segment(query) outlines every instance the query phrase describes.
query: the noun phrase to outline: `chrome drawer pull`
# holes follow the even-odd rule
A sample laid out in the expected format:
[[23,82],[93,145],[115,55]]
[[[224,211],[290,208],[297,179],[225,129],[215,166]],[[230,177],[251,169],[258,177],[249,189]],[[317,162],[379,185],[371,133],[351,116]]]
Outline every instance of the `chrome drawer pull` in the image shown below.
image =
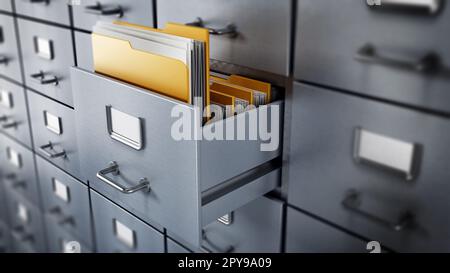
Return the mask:
[[431,14],[437,13],[440,9],[442,5],[442,0],[366,0],[367,5],[371,7],[376,7],[383,8],[381,7],[394,8],[402,8],[416,10],[424,10]]
[[47,74],[42,71],[39,72],[34,74],[31,74],[30,77],[34,80],[35,80],[42,85],[47,85],[49,84],[58,85],[59,82],[57,77],[53,75]]
[[394,59],[378,55],[376,48],[372,45],[368,44],[359,49],[355,57],[356,60],[366,63],[370,63],[393,67],[407,70],[411,70],[416,71],[422,73],[430,73],[437,72],[441,67],[441,62],[440,58],[437,54],[433,53],[429,53],[424,56],[418,60],[410,62],[401,60]]
[[34,238],[32,234],[27,234],[24,227],[22,226],[15,226],[12,231],[15,235],[15,236],[19,238],[19,240],[24,241],[22,242],[28,241],[33,242],[34,240]]
[[50,158],[66,157],[66,153],[64,150],[61,152],[57,152],[53,153],[48,151],[48,149],[51,150],[53,150],[53,145],[50,141],[48,144],[43,145],[39,147],[39,150],[46,156]]
[[122,185],[106,176],[106,175],[111,174],[115,175],[116,176],[120,174],[119,167],[117,163],[113,161],[113,162],[110,163],[108,167],[102,170],[101,170],[96,174],[97,178],[119,191],[126,194],[131,194],[136,192],[142,190],[149,192],[151,190],[149,181],[145,178],[141,178],[138,185],[131,187],[128,188]]
[[0,64],[2,64],[6,66],[7,64],[8,66],[9,58],[3,55],[0,55]]
[[8,120],[8,117],[5,115],[1,116],[0,117],[0,122],[4,122]]
[[14,121],[8,123],[2,124],[2,128],[4,129],[17,128],[18,124],[19,126],[18,122]]
[[47,5],[49,4],[50,0],[25,0],[26,2],[33,3],[45,3]]
[[98,2],[94,5],[86,6],[85,8],[85,12],[90,14],[108,16],[112,15],[116,15],[118,17],[122,17],[123,15],[123,10],[121,6],[119,5],[103,5],[99,2]]
[[212,249],[212,250],[207,248],[207,247],[202,246],[200,250],[205,253],[230,253],[234,252],[235,249],[234,246],[230,246],[224,249],[222,249],[213,243],[207,236],[205,231],[203,231],[203,239]]
[[12,187],[16,189],[19,188],[25,189],[27,185],[27,183],[23,181],[16,181],[18,182],[14,182],[12,186]]
[[233,23],[229,24],[223,28],[219,28],[215,29],[216,28],[210,28],[206,27],[204,21],[199,17],[197,17],[195,21],[190,23],[188,23],[185,25],[200,27],[208,29],[209,33],[212,35],[229,35],[234,38],[238,35],[237,28]]
[[357,214],[372,221],[384,226],[393,231],[398,232],[405,230],[405,229],[413,227],[414,223],[414,215],[409,212],[402,213],[399,218],[397,222],[392,222],[388,220],[382,218],[360,209],[361,201],[361,195],[358,191],[354,190],[350,190],[342,202],[344,208]]

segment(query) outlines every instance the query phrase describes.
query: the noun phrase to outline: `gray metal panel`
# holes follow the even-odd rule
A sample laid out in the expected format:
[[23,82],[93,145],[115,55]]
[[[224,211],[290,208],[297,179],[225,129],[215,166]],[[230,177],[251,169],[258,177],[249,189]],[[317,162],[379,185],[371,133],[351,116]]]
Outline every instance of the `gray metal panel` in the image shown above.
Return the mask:
[[[9,217],[11,222],[11,232],[15,248],[19,247],[19,251],[24,251],[24,249],[29,249],[38,252],[46,252],[46,241],[43,220],[43,216],[39,208],[13,191],[7,190],[7,193]],[[19,213],[19,206],[26,208],[28,221],[24,222]]]
[[[61,228],[73,233],[76,237],[80,238],[82,242],[90,247],[93,246],[92,228],[88,187],[62,171],[37,155],[36,159],[39,176],[39,180],[41,191],[43,198],[43,210],[56,222],[60,222]],[[61,191],[56,191],[57,187],[54,183],[60,183],[65,186],[66,191],[62,190],[61,196],[56,195]],[[56,208],[60,209],[56,212],[52,210]],[[68,197],[66,200],[66,192]],[[70,219],[69,221],[63,221]]]
[[10,12],[12,11],[12,6],[11,1],[13,0],[4,0],[2,3],[1,7],[0,5],[0,10],[2,10]]
[[8,107],[0,103],[0,116],[6,116],[8,119],[4,121],[0,122],[0,131],[12,137],[18,141],[25,145],[31,149],[32,145],[30,130],[30,126],[28,120],[28,115],[27,102],[25,96],[25,91],[23,87],[16,85],[2,79],[0,79],[0,92],[6,92],[7,96],[8,96],[11,103]]
[[[171,136],[171,128],[173,121],[171,117],[171,110],[178,102],[135,87],[77,69],[73,69],[72,74],[75,97],[76,120],[79,145],[81,168],[84,180],[90,180],[90,186],[125,208],[151,224],[155,222],[195,242],[200,240],[200,195],[197,179],[197,143],[193,141],[175,141]],[[136,150],[110,137],[107,128],[106,106],[109,105],[127,114],[143,119],[144,137],[144,146],[142,150]],[[101,181],[96,176],[97,172],[107,167],[111,161],[116,161],[120,169],[120,176],[110,176],[116,181],[127,186],[132,186],[138,184],[140,178],[146,177],[150,182],[151,191],[147,193],[142,191],[127,195],[120,192]],[[192,108],[186,104],[185,108],[189,113],[193,112]]]
[[217,36],[211,35],[210,56],[213,59],[283,75],[288,75],[291,12],[290,14],[291,1],[285,0],[271,0],[267,1],[251,0],[242,1],[236,0],[223,1],[217,0],[212,1],[192,0],[185,1],[171,0],[157,1],[158,28],[163,28],[167,22],[187,23],[194,22],[198,16],[204,21],[207,27],[222,28],[231,23],[235,25],[239,34],[234,38],[227,36]]
[[[119,20],[131,23],[144,25],[152,27],[153,25],[153,10],[152,1],[144,0],[104,0],[100,1],[92,0],[83,0],[80,5],[76,5],[72,6],[74,19],[74,27],[90,31],[97,21],[115,20]],[[116,14],[103,16],[99,15],[90,14],[86,12],[86,6],[91,6],[96,4],[98,2],[110,9],[118,6],[119,4],[124,14],[120,17]]]
[[21,71],[19,55],[17,40],[13,17],[6,15],[0,15],[0,28],[2,32],[2,41],[0,44],[0,55],[7,58],[7,63],[0,64],[0,75],[10,78],[18,82],[22,82],[22,78]]
[[204,227],[204,233],[206,237],[203,242],[203,246],[214,252],[223,252],[232,247],[234,253],[266,253],[275,253],[280,252],[281,248],[282,226],[282,213],[283,207],[282,202],[262,197],[236,210],[232,214],[232,221],[230,225],[225,225],[217,221]]
[[[2,169],[3,181],[5,188],[12,189],[25,197],[32,202],[38,205],[40,204],[40,197],[38,189],[38,184],[34,159],[34,156],[32,152],[20,144],[5,136],[2,139],[2,150],[0,150],[0,168]],[[8,159],[8,149],[10,154],[16,154],[20,165],[15,165],[12,161]],[[16,159],[16,156],[12,157]]]
[[83,32],[75,31],[75,42],[77,61],[77,66],[83,69],[94,72],[93,56],[92,49],[91,35]]
[[[448,5],[444,5],[443,10],[439,13],[432,15],[410,14],[406,12],[387,12],[378,11],[374,8],[369,8],[365,1],[344,0],[340,1],[316,0],[300,0],[298,6],[298,21],[296,43],[295,78],[363,93],[368,95],[405,103],[449,112],[450,93],[448,91],[450,84],[449,70],[450,66],[450,40],[447,34],[450,21],[450,10]],[[376,48],[378,54],[387,58],[415,63],[432,51],[440,55],[442,65],[447,68],[435,75],[427,76],[422,73],[389,66],[365,63],[357,61],[355,57],[359,50],[368,42]]]
[[68,250],[66,244],[71,243],[80,243],[80,253],[91,253],[92,251],[91,246],[84,245],[83,242],[86,240],[79,240],[83,237],[78,237],[68,232],[63,228],[59,225],[56,222],[50,215],[44,215],[45,221],[48,249],[48,253],[64,253]]
[[[450,208],[447,193],[449,189],[447,181],[450,176],[448,165],[450,148],[446,143],[450,136],[450,122],[446,119],[390,105],[332,92],[327,90],[296,83],[293,94],[292,111],[292,124],[291,143],[289,177],[289,202],[294,205],[371,239],[376,240],[395,250],[403,252],[441,252],[450,251],[449,232],[450,220],[447,215]],[[403,141],[414,143],[419,147],[417,166],[417,178],[408,182],[405,177],[378,167],[360,163],[354,159],[354,132],[357,127]],[[341,204],[351,188],[362,193],[360,209],[383,219],[385,223],[379,223],[345,209]],[[395,231],[386,226],[387,221],[394,224],[405,210],[415,215],[415,223],[400,231]]]
[[191,253],[189,250],[172,240],[168,238],[167,239],[167,253]]
[[5,223],[0,220],[0,253],[6,253],[10,252],[10,232],[8,227]]
[[68,3],[71,1],[64,0],[38,1],[32,1],[14,0],[15,2],[16,13],[36,18],[66,25],[70,25],[69,16],[69,8]]
[[[50,161],[54,164],[76,177],[80,177],[79,166],[79,160],[78,156],[79,150],[77,145],[74,110],[60,104],[32,91],[28,91],[29,107],[35,152]],[[61,134],[58,134],[46,128],[45,113],[48,113],[59,118],[60,118],[60,124]],[[65,156],[51,158],[41,151],[40,147],[49,143],[50,141],[53,145],[53,150],[46,148],[47,152],[57,153],[65,151]]]
[[[159,232],[133,216],[127,212],[95,192],[91,190],[92,204],[92,209],[94,216],[97,247],[98,252],[139,252],[164,253],[164,236]],[[115,231],[114,224],[115,220],[125,224],[128,229],[133,230],[135,246],[131,247],[121,242],[118,238]]]
[[[19,19],[19,30],[24,67],[25,81],[27,86],[72,107],[73,103],[70,80],[70,75],[69,71],[70,67],[74,65],[74,52],[70,30],[40,23]],[[35,46],[35,37],[43,39],[50,40],[53,48],[53,58],[47,59],[40,56],[36,53]],[[47,73],[45,78],[49,80],[56,76],[58,81],[58,85],[50,84],[41,84],[41,82],[31,77],[32,74],[41,72]]]
[[288,208],[287,217],[286,252],[291,253],[367,253],[366,247],[367,242],[361,240],[336,229],[326,224],[312,218],[291,208]]

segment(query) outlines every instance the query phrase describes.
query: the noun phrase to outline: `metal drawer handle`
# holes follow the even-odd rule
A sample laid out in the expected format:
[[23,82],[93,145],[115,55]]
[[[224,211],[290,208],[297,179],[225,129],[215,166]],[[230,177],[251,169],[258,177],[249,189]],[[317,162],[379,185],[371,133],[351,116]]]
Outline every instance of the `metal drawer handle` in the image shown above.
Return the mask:
[[388,66],[403,69],[416,71],[422,73],[430,73],[437,72],[441,65],[441,59],[437,54],[433,53],[429,53],[424,56],[417,61],[407,62],[409,61],[398,60],[382,56],[379,55],[375,47],[370,44],[366,44],[360,49],[358,51],[355,57],[356,60],[366,63],[370,63]]
[[8,66],[9,58],[4,55],[0,55],[0,64],[2,64],[6,66],[7,64]]
[[53,145],[50,141],[48,144],[43,145],[39,147],[39,150],[46,156],[50,158],[66,157],[66,153],[64,150],[60,152],[55,152],[55,153],[47,151],[49,150],[53,150]]
[[14,181],[12,185],[14,189],[15,187],[16,189],[19,188],[25,189],[27,185],[28,184],[24,181],[16,181],[15,183]]
[[19,123],[15,121],[10,121],[12,122],[2,124],[2,128],[4,129],[17,128],[17,127],[19,124]]
[[48,211],[50,215],[53,215],[56,219],[58,224],[60,225],[64,225],[68,224],[72,226],[75,226],[75,220],[73,217],[64,215],[62,209],[58,206],[52,208]]
[[34,236],[32,234],[28,234],[25,232],[25,228],[22,226],[17,226],[13,228],[13,232],[19,239],[20,240],[24,242],[26,241],[30,241],[30,242],[34,241]]
[[114,162],[110,162],[109,166],[105,169],[101,170],[96,174],[97,178],[119,191],[126,194],[131,194],[136,192],[142,190],[149,192],[151,190],[149,181],[145,178],[141,178],[138,185],[131,187],[128,188],[122,185],[106,176],[106,175],[111,174],[115,175],[116,176],[120,174],[119,167],[117,163],[113,161]]
[[342,202],[344,208],[357,214],[379,224],[386,227],[392,231],[399,232],[404,230],[413,226],[414,222],[414,215],[409,212],[402,213],[399,218],[397,222],[392,222],[388,220],[382,218],[360,209],[361,201],[361,193],[355,190],[350,190]]
[[86,6],[85,8],[85,12],[90,14],[101,15],[106,16],[115,15],[118,17],[122,17],[124,12],[123,11],[122,7],[119,5],[103,5],[99,2],[95,2],[97,3],[94,5]]
[[4,115],[2,116],[0,116],[0,122],[4,122],[8,120],[8,116]]
[[38,81],[41,85],[47,85],[49,84],[58,85],[59,81],[57,77],[53,75],[51,75],[42,71],[39,72],[34,74],[31,74],[30,77],[34,80]]
[[437,13],[442,5],[442,0],[386,0],[370,0],[366,2],[369,7],[377,7],[381,8],[384,7],[391,8],[389,7],[396,8],[408,8],[416,10],[425,10],[432,14]]
[[49,4],[50,0],[25,0],[26,2],[33,3],[45,3],[47,5]]
[[234,246],[230,246],[224,249],[222,249],[218,246],[213,243],[207,236],[205,231],[203,231],[203,240],[208,243],[209,246],[214,249],[211,250],[206,247],[202,246],[200,250],[205,253],[212,253],[216,252],[217,253],[231,253],[235,250]]
[[215,29],[216,28],[210,28],[206,27],[204,21],[199,17],[197,17],[195,21],[190,23],[188,23],[185,25],[200,27],[208,29],[210,34],[213,35],[229,35],[234,38],[238,35],[237,28],[233,23],[228,24],[228,25],[223,28],[219,28]]

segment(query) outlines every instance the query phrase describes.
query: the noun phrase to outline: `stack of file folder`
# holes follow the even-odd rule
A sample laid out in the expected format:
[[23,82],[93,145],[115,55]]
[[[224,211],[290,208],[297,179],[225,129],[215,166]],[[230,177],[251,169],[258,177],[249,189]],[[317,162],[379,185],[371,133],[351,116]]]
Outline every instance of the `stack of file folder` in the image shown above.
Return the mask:
[[164,29],[158,29],[117,21],[115,22],[97,22],[93,29],[92,40],[94,64],[95,72],[112,77],[199,107],[203,114],[210,104],[218,106],[225,110],[224,118],[246,110],[249,105],[259,106],[270,102],[271,84],[235,75],[225,78],[210,76],[209,65],[209,31],[203,28],[173,23],[168,23]]

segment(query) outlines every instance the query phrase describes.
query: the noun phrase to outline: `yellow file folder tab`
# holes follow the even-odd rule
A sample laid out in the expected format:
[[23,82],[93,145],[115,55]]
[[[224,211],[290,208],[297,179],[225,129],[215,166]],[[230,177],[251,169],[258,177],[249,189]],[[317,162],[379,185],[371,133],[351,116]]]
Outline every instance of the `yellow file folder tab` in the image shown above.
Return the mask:
[[[202,106],[209,105],[209,85],[207,84],[209,75],[209,35],[208,30],[200,28],[169,23],[163,30],[122,22],[114,22],[114,24],[100,23],[101,33],[92,33],[92,41],[94,64],[95,71],[102,74],[154,91],[193,105],[193,97],[198,96],[202,97]],[[198,64],[198,58],[194,61],[189,50],[194,50],[188,46],[179,46],[181,37],[190,39],[204,43],[205,53],[199,63],[204,63],[204,69],[194,70],[192,64]],[[189,45],[189,40],[185,38],[185,43]],[[184,53],[185,61],[181,58]],[[178,58],[172,57],[172,55],[180,57]],[[115,24],[118,29],[114,29]]]
[[[225,94],[211,90],[210,92],[211,104],[209,105],[215,105],[221,107],[222,113],[222,117],[229,117],[233,115],[235,110],[235,102],[236,98],[233,96]],[[220,117],[214,116],[215,120],[216,119]]]
[[264,104],[267,104],[271,102],[271,84],[266,82],[260,81],[245,77],[236,75],[231,75],[227,78],[223,78],[215,76],[210,76],[210,81],[213,82],[227,84],[235,86],[238,86],[242,88],[246,88],[253,91],[254,98],[254,104],[257,106]]

